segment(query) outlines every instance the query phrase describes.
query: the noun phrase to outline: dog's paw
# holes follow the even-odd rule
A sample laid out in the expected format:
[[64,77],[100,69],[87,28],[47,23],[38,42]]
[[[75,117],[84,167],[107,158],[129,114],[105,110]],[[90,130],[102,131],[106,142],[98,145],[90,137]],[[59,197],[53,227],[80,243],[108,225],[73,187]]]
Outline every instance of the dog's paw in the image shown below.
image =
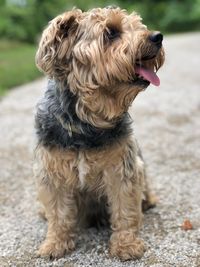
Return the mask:
[[134,233],[131,231],[120,231],[122,232],[113,233],[110,240],[110,255],[113,257],[117,257],[121,259],[123,261],[134,259],[138,259],[142,257],[145,251],[145,246],[143,240],[135,237]]
[[155,195],[151,193],[149,193],[148,195],[147,193],[146,200],[145,198],[142,202],[142,209],[144,212],[148,210],[149,209],[154,208],[158,202],[158,197]]
[[73,240],[69,240],[64,242],[63,241],[57,242],[58,243],[52,241],[46,240],[45,240],[38,250],[37,255],[41,257],[48,257],[51,259],[64,257],[65,253],[68,253],[75,249],[75,244]]

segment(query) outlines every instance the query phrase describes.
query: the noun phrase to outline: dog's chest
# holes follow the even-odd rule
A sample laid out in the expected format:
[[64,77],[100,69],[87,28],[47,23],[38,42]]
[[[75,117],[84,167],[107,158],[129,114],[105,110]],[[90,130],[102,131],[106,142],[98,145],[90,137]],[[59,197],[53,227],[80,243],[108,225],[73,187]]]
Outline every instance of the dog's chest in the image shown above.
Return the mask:
[[86,187],[91,189],[96,187],[97,185],[98,184],[102,182],[101,180],[103,173],[103,164],[101,158],[102,157],[98,157],[95,155],[90,155],[86,153],[88,152],[79,152],[78,159],[78,164],[77,164],[79,183],[81,189],[82,189]]
[[78,161],[78,172],[80,184],[80,187],[83,188],[85,186],[86,182],[86,178],[87,176],[90,172],[90,167],[83,153],[80,152],[79,154]]

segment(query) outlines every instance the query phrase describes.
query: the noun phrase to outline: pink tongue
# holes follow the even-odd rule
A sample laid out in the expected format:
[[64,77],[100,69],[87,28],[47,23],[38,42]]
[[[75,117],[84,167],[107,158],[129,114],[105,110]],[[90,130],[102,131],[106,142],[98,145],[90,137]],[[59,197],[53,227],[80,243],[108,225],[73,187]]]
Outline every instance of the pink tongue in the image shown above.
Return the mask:
[[141,76],[146,80],[153,84],[153,85],[158,86],[160,85],[160,80],[159,78],[154,71],[150,70],[140,66],[136,66],[135,71],[135,72]]

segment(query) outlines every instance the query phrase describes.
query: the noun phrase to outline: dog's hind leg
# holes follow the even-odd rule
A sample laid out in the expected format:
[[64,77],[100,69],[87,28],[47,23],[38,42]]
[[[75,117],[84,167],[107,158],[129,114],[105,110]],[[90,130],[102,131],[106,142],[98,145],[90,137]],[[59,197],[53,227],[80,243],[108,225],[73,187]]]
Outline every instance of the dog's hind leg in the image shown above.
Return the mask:
[[153,193],[149,184],[149,177],[148,177],[146,172],[145,165],[140,148],[139,147],[137,143],[138,152],[137,150],[137,167],[139,179],[143,182],[143,195],[142,206],[142,210],[145,211],[156,206],[157,202],[157,198],[155,194]]
[[142,203],[142,209],[144,212],[147,211],[147,210],[155,207],[158,201],[158,199],[154,193],[152,191],[149,185],[148,176],[147,177],[146,172],[144,172],[144,188],[143,195],[144,197]]

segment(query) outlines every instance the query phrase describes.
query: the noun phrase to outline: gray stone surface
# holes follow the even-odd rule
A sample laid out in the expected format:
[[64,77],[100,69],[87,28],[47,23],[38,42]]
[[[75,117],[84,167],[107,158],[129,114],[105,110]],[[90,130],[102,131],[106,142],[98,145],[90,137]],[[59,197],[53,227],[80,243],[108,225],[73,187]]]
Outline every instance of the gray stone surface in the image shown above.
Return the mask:
[[[46,231],[46,223],[37,215],[37,207],[35,185],[32,173],[33,150],[34,144],[33,115],[33,108],[45,85],[45,80],[40,80],[13,90],[0,101],[0,206],[0,266],[40,266],[44,267],[51,266],[76,267],[81,266],[114,266],[118,267],[127,266],[144,267],[142,266],[163,267],[174,266],[179,267],[200,266],[200,116],[200,47],[200,33],[192,33],[190,34],[168,36],[164,42],[166,50],[166,64],[160,72],[161,84],[160,88],[150,87],[135,100],[132,111],[135,133],[142,148],[147,165],[149,174],[152,178],[153,187],[159,198],[159,203],[156,208],[146,213],[144,217],[144,225],[140,235],[145,239],[148,249],[144,256],[141,260],[122,263],[118,260],[109,258],[107,247],[107,242],[109,238],[109,232],[92,229],[83,231],[78,238],[76,251],[62,259],[53,261],[37,258],[35,253],[38,246],[43,239]],[[194,226],[194,230],[186,231],[181,230],[181,225],[185,219],[189,219]]]

